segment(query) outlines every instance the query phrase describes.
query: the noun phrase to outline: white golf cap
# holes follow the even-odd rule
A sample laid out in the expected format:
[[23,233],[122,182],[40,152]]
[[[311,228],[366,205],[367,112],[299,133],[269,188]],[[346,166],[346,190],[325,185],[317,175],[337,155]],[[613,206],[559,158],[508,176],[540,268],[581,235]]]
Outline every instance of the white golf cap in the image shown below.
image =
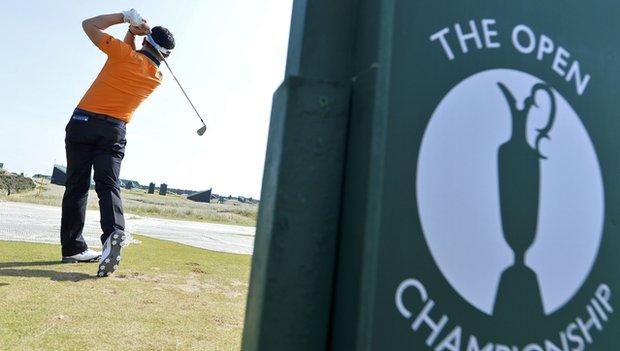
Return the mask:
[[171,53],[171,50],[163,47],[156,43],[151,34],[149,32],[146,37],[147,42],[152,45],[155,49],[163,55],[167,56],[168,55]]

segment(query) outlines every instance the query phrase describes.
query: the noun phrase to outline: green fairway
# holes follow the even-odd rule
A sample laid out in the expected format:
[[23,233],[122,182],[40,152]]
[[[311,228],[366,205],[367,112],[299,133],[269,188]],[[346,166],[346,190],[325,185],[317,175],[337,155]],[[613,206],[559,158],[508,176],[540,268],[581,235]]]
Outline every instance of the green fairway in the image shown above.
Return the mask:
[[144,237],[135,237],[140,243],[131,245],[124,250],[121,268],[113,277],[96,279],[97,264],[58,264],[60,247],[55,245],[0,241],[0,346],[1,350],[239,350],[250,267],[250,256],[219,253]]

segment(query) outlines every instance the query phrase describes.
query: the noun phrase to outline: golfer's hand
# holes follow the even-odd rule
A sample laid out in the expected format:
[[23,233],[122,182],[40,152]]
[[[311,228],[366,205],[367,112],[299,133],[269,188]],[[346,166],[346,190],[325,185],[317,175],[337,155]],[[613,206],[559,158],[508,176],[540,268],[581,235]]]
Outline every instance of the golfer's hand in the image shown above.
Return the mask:
[[131,10],[125,11],[122,12],[123,18],[123,22],[128,23],[134,26],[140,26],[142,22],[143,23],[145,22],[138,12],[134,9],[132,8]]
[[129,30],[130,28],[131,33],[133,33],[135,35],[143,36],[147,35],[150,31],[150,26],[144,21],[140,26],[136,26],[130,25]]

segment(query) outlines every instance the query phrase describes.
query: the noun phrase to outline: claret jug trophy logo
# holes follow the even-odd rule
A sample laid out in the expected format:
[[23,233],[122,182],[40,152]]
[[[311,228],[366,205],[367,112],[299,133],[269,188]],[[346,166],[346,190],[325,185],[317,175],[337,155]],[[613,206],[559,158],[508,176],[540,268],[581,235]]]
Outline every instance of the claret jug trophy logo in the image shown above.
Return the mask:
[[478,73],[462,81],[447,94],[436,109],[425,131],[418,160],[417,200],[424,237],[438,267],[453,288],[467,301],[484,313],[516,323],[551,314],[567,303],[585,281],[596,259],[602,235],[604,211],[602,179],[594,147],[579,117],[566,100],[545,82],[529,74],[514,70],[496,69]]
[[[530,96],[526,98],[522,109],[517,108],[516,99],[504,84],[498,83],[510,107],[512,130],[510,139],[501,145],[498,151],[498,165],[500,208],[502,226],[504,237],[514,254],[514,264],[503,272],[501,278],[493,314],[499,318],[521,322],[528,322],[543,315],[543,310],[536,273],[525,265],[525,253],[532,244],[536,235],[540,181],[540,160],[545,158],[540,152],[540,141],[545,138],[550,139],[548,134],[552,127],[556,112],[556,104],[554,94],[546,84],[538,83],[533,86]],[[536,106],[536,95],[537,91],[545,91],[549,98],[550,111],[547,124],[543,128],[538,129],[534,149],[527,143],[526,132],[527,121],[531,108]],[[514,307],[522,304],[528,305],[527,309]]]
[[[577,99],[587,92],[590,76],[584,74],[579,62],[558,61],[556,52],[563,50],[546,35],[535,36],[534,30],[524,25],[514,26],[512,42],[502,43],[493,27],[495,20],[483,20],[481,25],[470,23],[472,33],[463,34],[463,28],[455,25],[462,51],[450,46],[450,27],[431,35],[431,42],[444,51],[447,60],[453,61],[468,53],[467,42],[481,50],[510,46],[518,56],[532,54],[533,64],[541,64],[547,54],[553,63],[549,74],[564,74],[563,79],[574,92],[566,97],[547,80],[521,70],[502,68],[482,70],[447,88],[448,93],[440,99],[426,126],[418,153],[415,182],[415,198],[424,240],[440,275],[423,278],[412,276],[403,280],[395,290],[396,311],[411,323],[411,331],[421,335],[431,350],[505,350],[510,351],[587,350],[613,313],[611,287],[604,281],[586,283],[593,272],[603,236],[605,195],[599,159],[583,120],[567,99]],[[463,303],[487,325],[483,331],[456,321]],[[572,316],[554,319],[585,286],[591,302],[584,306],[571,305]],[[451,287],[454,298],[446,302],[446,291],[442,290],[443,304],[433,299],[433,291],[438,289],[437,278]],[[556,331],[536,340],[527,340],[536,326],[550,326]],[[493,340],[493,335],[508,336],[510,340]],[[420,306],[410,301],[422,301]]]

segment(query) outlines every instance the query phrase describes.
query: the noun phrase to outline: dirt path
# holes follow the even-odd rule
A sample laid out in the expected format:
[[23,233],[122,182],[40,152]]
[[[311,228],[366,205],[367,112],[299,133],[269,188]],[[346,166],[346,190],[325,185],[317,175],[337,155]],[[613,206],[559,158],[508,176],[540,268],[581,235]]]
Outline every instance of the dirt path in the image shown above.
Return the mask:
[[[223,252],[246,254],[251,254],[253,250],[255,228],[197,222],[149,218],[142,217],[126,214],[126,229],[128,233],[133,233],[176,242],[211,250]],[[0,240],[9,240],[48,243],[58,243],[61,212],[61,208],[24,203],[17,203],[0,201]],[[90,247],[96,247],[101,246],[99,239],[101,232],[99,225],[99,213],[95,211],[87,211],[87,218],[84,235]]]

